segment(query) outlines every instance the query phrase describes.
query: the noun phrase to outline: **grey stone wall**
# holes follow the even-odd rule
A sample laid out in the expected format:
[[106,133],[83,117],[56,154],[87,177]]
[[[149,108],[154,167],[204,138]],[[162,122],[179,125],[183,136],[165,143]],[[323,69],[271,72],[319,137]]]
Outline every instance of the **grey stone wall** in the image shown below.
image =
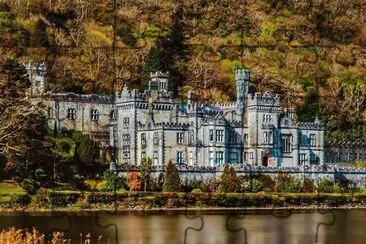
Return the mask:
[[[322,179],[329,179],[336,182],[347,180],[353,183],[358,187],[366,185],[366,168],[343,167],[333,166],[313,166],[291,167],[285,167],[281,168],[273,167],[253,167],[248,165],[235,167],[237,175],[250,175],[254,176],[258,174],[263,174],[268,175],[274,179],[275,179],[280,172],[288,174],[301,180],[307,179],[312,179],[316,183]],[[224,167],[200,167],[178,166],[179,173],[182,181],[188,179],[207,180],[213,178],[219,178],[223,171]],[[160,174],[164,174],[164,166],[153,167],[152,175],[157,178]],[[117,169],[117,171],[122,176],[127,176],[127,172]],[[132,170],[139,171],[138,167],[130,169]],[[110,169],[116,169],[113,165]]]

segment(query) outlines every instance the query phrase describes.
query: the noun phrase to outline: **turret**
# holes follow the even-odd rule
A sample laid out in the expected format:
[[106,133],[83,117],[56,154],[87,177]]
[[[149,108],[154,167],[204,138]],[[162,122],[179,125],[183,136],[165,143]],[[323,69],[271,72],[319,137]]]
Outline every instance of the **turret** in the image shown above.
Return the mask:
[[46,74],[47,66],[45,62],[39,63],[34,63],[33,61],[29,61],[29,62],[24,64],[25,67],[29,76],[31,83],[31,90],[30,88],[31,95],[40,95],[44,93],[45,91],[44,79]]
[[236,107],[236,111],[238,115],[243,116],[246,105],[247,107],[247,102],[248,86],[250,79],[250,71],[246,69],[239,69],[235,72],[237,96],[236,94],[237,100]]
[[158,71],[154,73],[150,73],[150,77],[148,89],[150,91],[156,90],[157,91],[163,91],[168,92],[169,88],[168,89],[169,82],[168,84],[169,74],[168,72],[165,73]]

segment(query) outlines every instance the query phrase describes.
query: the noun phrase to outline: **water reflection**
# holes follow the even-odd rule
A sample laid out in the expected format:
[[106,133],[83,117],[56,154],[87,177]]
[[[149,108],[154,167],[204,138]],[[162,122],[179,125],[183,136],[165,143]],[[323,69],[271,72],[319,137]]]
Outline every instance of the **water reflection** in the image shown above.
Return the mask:
[[366,224],[366,210],[338,210],[334,215],[330,212],[305,212],[295,213],[281,218],[268,212],[253,213],[247,212],[239,216],[239,212],[212,212],[203,214],[204,228],[200,231],[188,230],[186,241],[184,238],[184,232],[189,226],[199,230],[202,224],[200,218],[191,219],[182,214],[176,215],[123,213],[125,214],[99,214],[99,227],[95,220],[96,213],[80,214],[69,214],[71,223],[68,222],[68,217],[62,215],[58,218],[43,213],[37,214],[2,214],[0,225],[1,230],[10,226],[22,228],[36,226],[41,232],[48,232],[54,228],[66,230],[71,229],[65,234],[72,239],[72,243],[80,243],[80,234],[92,233],[92,242],[97,243],[98,235],[103,235],[102,243],[117,243],[117,239],[115,235],[113,226],[106,228],[99,228],[113,223],[118,228],[118,243],[134,244],[156,243],[160,244],[181,243],[211,243],[215,244],[224,243],[313,243],[318,239],[318,243],[365,243],[366,233],[363,229]]

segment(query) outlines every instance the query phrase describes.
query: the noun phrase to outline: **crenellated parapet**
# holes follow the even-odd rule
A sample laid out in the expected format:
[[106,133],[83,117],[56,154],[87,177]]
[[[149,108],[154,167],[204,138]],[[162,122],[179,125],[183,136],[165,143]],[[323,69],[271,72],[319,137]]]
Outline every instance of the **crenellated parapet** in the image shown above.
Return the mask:
[[249,96],[248,102],[248,106],[269,106],[280,107],[280,95],[278,94],[273,94],[269,92],[262,93],[258,93],[258,92],[251,96]]
[[139,123],[137,128],[141,130],[148,129],[155,130],[159,129],[163,129],[182,130],[186,130],[190,127],[189,123],[183,123],[165,122],[160,122],[162,123],[146,124]]
[[173,95],[173,93],[165,90],[159,90],[161,91],[153,90],[146,90],[143,92],[141,92],[137,89],[129,89],[129,88],[126,83],[121,91],[115,94],[116,98],[116,103],[122,103],[134,101],[145,101],[150,103],[161,102],[165,102],[170,103],[174,102]]
[[225,103],[219,102],[212,105],[216,107],[217,107],[223,110],[227,110],[232,109],[232,110],[236,108],[237,103],[235,102],[229,102]]
[[247,69],[237,69],[235,72],[235,76],[236,80],[250,80],[250,71]]
[[68,102],[77,102],[94,103],[113,104],[115,100],[115,97],[111,95],[106,95],[88,94],[90,95],[71,93],[55,93],[51,95],[52,99],[57,101]]
[[323,123],[319,122],[298,122],[297,125],[300,128],[298,129],[309,130],[324,130],[324,128],[325,128]]

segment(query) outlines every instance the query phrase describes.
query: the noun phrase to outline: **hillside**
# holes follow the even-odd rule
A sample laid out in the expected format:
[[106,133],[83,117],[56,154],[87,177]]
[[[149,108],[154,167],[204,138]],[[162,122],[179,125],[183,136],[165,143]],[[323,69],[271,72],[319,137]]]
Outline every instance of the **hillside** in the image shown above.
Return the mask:
[[295,107],[300,120],[313,120],[317,115],[327,122],[329,138],[366,142],[366,2],[362,0],[189,0],[182,1],[154,0],[80,0],[76,1],[56,0],[35,0],[31,1],[11,0],[2,0],[0,8],[0,50],[2,57],[16,57],[21,61],[32,60],[49,62],[49,71],[47,79],[49,89],[56,92],[69,91],[87,93],[110,93],[127,83],[133,87],[143,88],[146,84],[147,74],[157,69],[171,72],[173,90],[182,98],[188,89],[194,89],[197,97],[204,101],[217,100],[225,101],[235,99],[234,68],[245,67],[252,71],[252,91],[268,90],[281,94],[284,106]]

